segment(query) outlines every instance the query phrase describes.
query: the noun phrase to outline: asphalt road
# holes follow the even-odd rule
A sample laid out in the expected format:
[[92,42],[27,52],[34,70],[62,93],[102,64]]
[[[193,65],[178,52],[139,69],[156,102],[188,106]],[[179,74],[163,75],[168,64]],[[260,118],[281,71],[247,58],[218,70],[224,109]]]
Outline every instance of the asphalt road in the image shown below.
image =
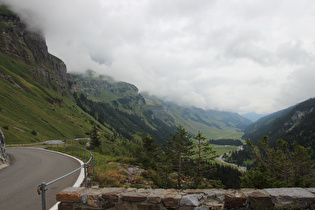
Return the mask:
[[[37,210],[42,208],[41,195],[38,195],[37,188],[42,182],[48,182],[73,170],[81,166],[79,162],[69,157],[41,149],[33,148],[6,148],[11,158],[11,164],[10,166],[0,170],[0,210]],[[46,205],[47,209],[51,208],[56,202],[56,194],[65,188],[73,185],[76,181],[79,175],[79,171],[66,178],[47,186],[46,197]]]

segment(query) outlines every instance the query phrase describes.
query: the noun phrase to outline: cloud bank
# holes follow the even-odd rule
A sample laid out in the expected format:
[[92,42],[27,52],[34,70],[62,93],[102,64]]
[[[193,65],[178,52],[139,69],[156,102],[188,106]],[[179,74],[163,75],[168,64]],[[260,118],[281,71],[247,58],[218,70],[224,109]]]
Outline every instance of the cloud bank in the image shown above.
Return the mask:
[[42,31],[46,38],[50,52],[65,61],[69,72],[83,72],[90,68],[101,74],[108,75],[116,79],[134,84],[142,91],[146,91],[159,97],[185,105],[190,105],[202,108],[244,113],[253,111],[259,113],[270,113],[290,106],[314,96],[315,60],[314,52],[315,42],[315,1],[311,0],[292,1],[267,0],[261,1],[239,0],[220,1],[216,0],[116,0],[0,0],[7,4],[25,20],[30,28]]

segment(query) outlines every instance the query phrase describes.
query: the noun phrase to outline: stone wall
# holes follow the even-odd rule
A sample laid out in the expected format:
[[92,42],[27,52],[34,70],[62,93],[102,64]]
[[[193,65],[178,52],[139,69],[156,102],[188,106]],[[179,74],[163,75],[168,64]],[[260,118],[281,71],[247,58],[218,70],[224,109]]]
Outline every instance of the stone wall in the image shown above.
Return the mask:
[[168,209],[191,210],[222,209],[315,209],[315,188],[277,188],[257,190],[255,189],[228,190],[218,189],[197,189],[185,190],[163,189],[139,189],[131,188],[127,189],[123,188],[106,188],[94,189],[78,187],[70,187],[57,194],[56,199],[61,202],[58,207],[59,210],[81,210],[104,209],[133,210],[164,210]]

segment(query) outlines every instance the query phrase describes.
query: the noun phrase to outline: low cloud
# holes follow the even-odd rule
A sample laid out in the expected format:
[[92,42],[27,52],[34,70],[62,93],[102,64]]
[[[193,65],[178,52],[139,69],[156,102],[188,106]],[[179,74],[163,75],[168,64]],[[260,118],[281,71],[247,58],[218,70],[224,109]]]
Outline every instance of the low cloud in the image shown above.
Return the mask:
[[207,0],[198,1],[188,0],[176,0],[172,1],[162,0],[113,1],[107,0],[75,0],[0,0],[9,5],[26,21],[31,29],[42,31],[46,38],[49,51],[65,61],[69,72],[83,72],[88,69],[134,84],[141,90],[184,105],[192,105],[203,108],[238,112],[242,113],[254,111],[261,113],[270,113],[302,101],[314,96],[314,57],[315,29],[312,25],[315,21],[315,2],[311,0],[265,1],[261,2],[246,0],[227,1]]

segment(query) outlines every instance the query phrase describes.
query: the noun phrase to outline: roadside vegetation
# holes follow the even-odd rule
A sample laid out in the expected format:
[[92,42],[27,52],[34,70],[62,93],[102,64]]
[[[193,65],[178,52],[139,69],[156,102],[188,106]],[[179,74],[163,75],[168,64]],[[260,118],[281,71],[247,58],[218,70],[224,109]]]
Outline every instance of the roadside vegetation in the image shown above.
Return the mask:
[[[67,140],[65,146],[51,146],[49,148],[77,156],[79,155],[82,160],[85,155],[79,153],[78,146],[87,148],[93,150],[95,168],[93,176],[90,169],[89,171],[92,176],[92,185],[97,185],[103,187],[110,187],[167,188],[240,188],[240,178],[241,173],[236,168],[216,163],[214,159],[217,155],[212,146],[200,132],[195,136],[188,136],[184,127],[179,125],[175,133],[171,134],[166,144],[162,145],[157,144],[155,139],[149,135],[141,135],[140,139],[133,139],[129,141],[125,141],[125,139],[110,141],[106,140],[98,128],[95,125],[90,132],[91,141],[81,140]],[[132,175],[127,171],[135,170]]]
[[[254,146],[251,142],[247,140],[247,149],[251,154],[252,168],[246,172],[242,172],[236,168],[222,164],[216,163],[214,160],[217,155],[215,150],[203,136],[200,132],[195,136],[188,137],[187,132],[184,127],[180,125],[175,133],[171,134],[165,145],[161,146],[156,143],[156,140],[149,135],[142,135],[140,139],[127,142],[123,141],[110,142],[102,140],[101,135],[97,127],[93,127],[90,133],[91,141],[82,140],[74,141],[68,141],[66,146],[55,147],[54,149],[74,155],[78,156],[82,159],[86,157],[76,149],[77,146],[86,147],[93,150],[95,169],[92,175],[90,167],[89,172],[92,179],[92,185],[97,185],[101,187],[125,187],[148,188],[177,188],[181,189],[190,188],[232,188],[237,189],[241,187],[260,188],[285,187],[314,187],[314,161],[312,161],[309,154],[311,148],[305,148],[297,144],[289,145],[283,140],[279,140],[277,148],[270,148],[268,144],[268,138],[265,136],[258,146]],[[74,147],[71,150],[70,144]]]

